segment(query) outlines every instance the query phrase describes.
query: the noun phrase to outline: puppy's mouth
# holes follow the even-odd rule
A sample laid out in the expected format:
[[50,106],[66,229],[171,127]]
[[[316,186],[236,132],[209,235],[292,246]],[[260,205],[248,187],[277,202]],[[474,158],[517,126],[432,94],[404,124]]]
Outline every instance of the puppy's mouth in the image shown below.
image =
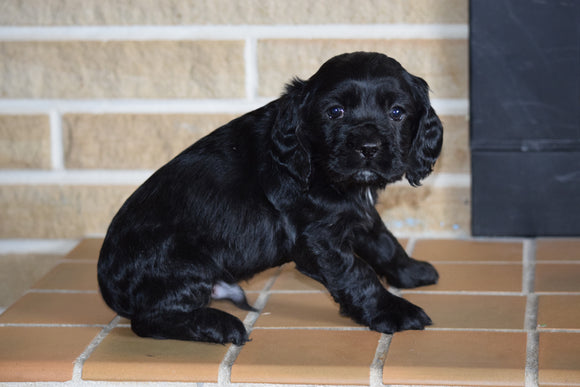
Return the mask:
[[370,170],[362,170],[354,173],[355,174],[351,177],[355,180],[369,183],[374,181],[381,177],[377,172]]
[[327,170],[335,183],[351,186],[364,186],[376,188],[383,188],[388,184],[401,180],[404,175],[405,168],[402,163],[398,162],[397,158],[380,156],[370,159],[362,160],[359,158],[333,158],[327,165]]
[[397,181],[401,179],[403,174],[401,173],[386,173],[382,172],[372,169],[362,169],[355,172],[350,176],[350,180],[357,183],[362,185],[377,186],[383,186],[390,183]]

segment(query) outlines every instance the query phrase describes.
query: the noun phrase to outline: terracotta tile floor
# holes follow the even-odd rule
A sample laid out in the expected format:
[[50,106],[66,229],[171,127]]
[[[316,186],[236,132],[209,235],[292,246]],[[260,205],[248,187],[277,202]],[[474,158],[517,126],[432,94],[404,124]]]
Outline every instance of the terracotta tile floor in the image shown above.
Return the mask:
[[97,292],[96,263],[101,239],[85,239],[55,267],[0,316],[0,384],[24,385],[28,382],[66,382],[70,385],[113,385],[118,382],[157,382],[163,385],[182,385],[176,382],[195,382],[208,385],[236,383],[251,384],[351,385],[580,386],[580,239],[484,239],[454,240],[413,238],[404,242],[414,257],[431,261],[439,271],[441,278],[438,284],[417,289],[394,292],[423,307],[435,322],[427,330],[384,335],[370,331],[339,315],[338,307],[320,284],[299,274],[291,265],[269,270],[242,284],[250,301],[261,313],[246,313],[225,302],[217,302],[213,305],[236,315],[251,329],[251,341],[242,347],[139,338],[129,329],[129,321],[118,317],[108,309]]

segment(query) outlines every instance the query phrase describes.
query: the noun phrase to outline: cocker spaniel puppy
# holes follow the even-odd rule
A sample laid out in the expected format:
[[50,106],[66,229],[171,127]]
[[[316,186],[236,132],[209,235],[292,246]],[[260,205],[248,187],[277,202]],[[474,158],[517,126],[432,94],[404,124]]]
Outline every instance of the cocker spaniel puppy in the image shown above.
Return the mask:
[[294,79],[280,98],[221,127],[192,145],[156,172],[129,197],[112,221],[102,247],[98,264],[98,279],[103,299],[117,314],[130,319],[135,334],[145,337],[242,344],[249,338],[242,322],[232,315],[208,306],[212,298],[228,298],[241,308],[251,309],[238,282],[266,269],[293,261],[299,271],[323,284],[340,307],[341,313],[373,330],[386,333],[412,329],[422,329],[432,322],[422,309],[388,292],[379,278],[400,289],[436,283],[438,274],[431,264],[410,258],[385,226],[374,207],[378,190],[404,177],[415,187],[430,173],[441,149],[443,128],[429,101],[428,86],[424,80],[410,74],[395,60],[379,53],[356,52],[331,58],[307,81]]

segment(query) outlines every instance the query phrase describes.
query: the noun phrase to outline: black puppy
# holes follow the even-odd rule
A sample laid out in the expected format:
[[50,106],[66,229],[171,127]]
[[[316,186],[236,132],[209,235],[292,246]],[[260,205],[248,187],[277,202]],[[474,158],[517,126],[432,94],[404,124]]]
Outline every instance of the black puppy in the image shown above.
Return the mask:
[[248,340],[247,332],[239,318],[208,306],[212,298],[229,298],[239,306],[248,309],[244,292],[236,283],[268,268],[294,261],[298,270],[323,284],[340,306],[341,313],[374,330],[387,333],[410,329],[422,329],[432,322],[422,309],[388,292],[378,278],[383,276],[393,287],[406,288],[436,283],[439,275],[430,264],[411,259],[385,226],[374,207],[378,190],[404,177],[415,187],[430,173],[441,149],[443,128],[429,101],[426,81],[408,73],[397,61],[382,54],[357,52],[338,56],[327,61],[308,81],[294,80],[280,98],[221,127],[188,148],[151,176],[124,204],[112,221],[100,253],[98,276],[102,296],[108,305],[121,316],[129,318],[134,332],[139,336],[241,344]]

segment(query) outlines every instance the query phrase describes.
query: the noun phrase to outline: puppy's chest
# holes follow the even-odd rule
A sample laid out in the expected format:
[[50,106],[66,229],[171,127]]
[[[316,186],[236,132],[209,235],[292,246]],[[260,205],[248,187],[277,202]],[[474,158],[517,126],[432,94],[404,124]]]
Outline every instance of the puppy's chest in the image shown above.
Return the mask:
[[368,201],[365,197],[363,200],[355,205],[353,209],[356,214],[355,216],[356,220],[354,227],[360,230],[361,229],[367,231],[373,228],[374,222],[373,213],[375,210],[372,201]]
[[373,200],[371,195],[367,196],[366,191],[358,194],[343,197],[342,200],[331,203],[326,203],[319,207],[317,211],[311,211],[312,216],[311,221],[325,226],[335,230],[335,232],[347,235],[356,230],[368,230],[372,229],[374,222],[373,213],[374,209]]

